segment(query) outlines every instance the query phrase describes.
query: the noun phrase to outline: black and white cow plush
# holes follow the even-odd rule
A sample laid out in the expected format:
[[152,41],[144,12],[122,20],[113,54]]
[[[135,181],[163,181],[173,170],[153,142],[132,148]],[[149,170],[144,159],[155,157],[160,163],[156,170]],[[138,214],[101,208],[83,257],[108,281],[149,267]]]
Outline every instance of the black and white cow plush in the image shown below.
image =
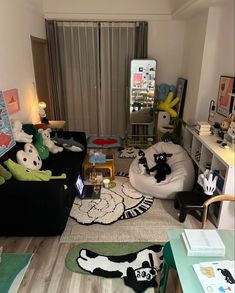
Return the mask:
[[148,165],[147,160],[145,156],[145,154],[143,150],[141,149],[139,149],[138,154],[138,162],[140,173],[140,174],[144,175],[145,174],[150,174]]
[[89,250],[82,249],[78,258],[76,259],[78,266],[84,270],[89,272],[94,275],[99,276],[110,278],[123,278],[126,285],[132,287],[135,292],[139,293],[144,292],[147,288],[152,287],[157,287],[158,285],[156,278],[158,271],[160,271],[162,266],[163,259],[162,252],[162,245],[157,245],[157,244],[148,247],[140,251],[133,253],[125,255],[117,256],[105,256]]

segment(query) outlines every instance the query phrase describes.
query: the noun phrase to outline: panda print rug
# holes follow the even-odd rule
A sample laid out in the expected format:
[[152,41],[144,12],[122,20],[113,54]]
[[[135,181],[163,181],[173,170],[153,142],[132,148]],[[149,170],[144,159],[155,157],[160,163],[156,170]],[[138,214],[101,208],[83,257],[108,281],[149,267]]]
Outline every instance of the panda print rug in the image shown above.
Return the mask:
[[97,224],[102,224],[106,225],[111,224],[119,220],[133,218],[142,214],[148,210],[153,204],[154,198],[143,194],[135,190],[131,185],[128,178],[127,174],[119,173],[119,176],[115,176],[114,182],[117,184],[111,189],[102,188],[101,191],[100,199],[88,200],[82,200],[77,197],[74,202],[70,213],[70,217],[77,221],[78,223],[86,225]]
[[66,266],[69,270],[83,274],[89,274],[109,278],[122,278],[126,286],[131,287],[135,292],[139,293],[144,292],[147,288],[159,286],[159,274],[163,265],[162,245],[153,243],[85,243],[73,247],[67,254],[65,262]]

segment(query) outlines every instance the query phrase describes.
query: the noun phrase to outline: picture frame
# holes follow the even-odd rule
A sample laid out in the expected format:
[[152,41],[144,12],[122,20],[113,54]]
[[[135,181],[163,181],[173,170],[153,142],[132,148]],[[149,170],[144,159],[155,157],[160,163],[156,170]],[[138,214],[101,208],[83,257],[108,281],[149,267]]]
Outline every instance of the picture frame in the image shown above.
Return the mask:
[[13,134],[11,125],[8,112],[7,107],[3,93],[0,90],[0,157],[2,156],[15,145],[15,140]]
[[227,76],[220,76],[219,86],[217,99],[217,103],[216,112],[221,115],[226,117],[230,116],[229,115],[232,111],[232,109],[234,101],[235,85],[235,77]]
[[19,111],[20,109],[20,104],[19,100],[18,89],[16,88],[8,90],[7,90],[3,92],[5,99],[9,115],[11,115]]
[[183,117],[183,113],[184,109],[185,100],[187,88],[187,79],[181,78],[181,77],[177,79],[177,84],[176,88],[177,92],[176,96],[179,97],[180,101],[178,105],[178,117],[181,118]]

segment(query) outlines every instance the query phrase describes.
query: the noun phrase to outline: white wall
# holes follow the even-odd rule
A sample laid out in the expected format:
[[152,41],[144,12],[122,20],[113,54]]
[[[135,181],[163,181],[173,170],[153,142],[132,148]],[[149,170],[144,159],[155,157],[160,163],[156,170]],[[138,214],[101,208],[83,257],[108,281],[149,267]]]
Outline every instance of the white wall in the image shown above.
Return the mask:
[[167,82],[175,84],[177,79],[181,74],[181,65],[183,45],[184,26],[183,21],[173,21],[171,15],[171,8],[170,1],[162,0],[151,0],[147,2],[140,0],[127,0],[113,1],[107,0],[95,1],[63,0],[44,0],[44,5],[45,17],[51,19],[65,19],[88,20],[144,20],[149,22],[148,56],[150,58],[157,59],[158,63],[157,83]]
[[12,118],[20,119],[23,122],[37,122],[39,117],[37,112],[38,110],[36,93],[33,84],[35,82],[32,56],[30,35],[42,38],[45,38],[45,31],[44,18],[41,0],[1,0],[0,19],[0,34],[1,38],[0,55],[0,66],[1,70],[0,87],[1,90],[6,90],[14,88],[18,88],[21,110],[17,113],[12,115]]
[[184,44],[183,58],[182,67],[182,77],[188,79],[187,91],[184,110],[184,121],[195,121],[196,117],[196,111],[198,94],[200,82],[200,77],[202,65],[202,61],[204,48],[205,36],[207,24],[207,18],[208,14],[207,10],[202,13],[186,21],[186,26]]
[[[200,120],[207,120],[208,116],[209,106],[211,99],[217,100],[219,81],[221,75],[235,76],[234,68],[235,64],[234,54],[235,50],[234,43],[235,30],[234,21],[234,0],[227,0],[219,3],[217,6],[208,8],[208,13],[204,11],[190,19],[186,20],[186,30],[184,46],[183,69],[183,74],[189,81],[184,114],[185,121],[191,120],[194,122]],[[220,121],[223,117],[220,115],[216,115],[215,121]]]
[[[211,99],[217,100],[219,81],[221,75],[235,76],[235,52],[234,39],[235,35],[234,16],[234,0],[227,0],[222,6],[212,7],[209,10],[205,44],[204,50],[202,71],[201,72],[201,78],[198,97],[198,104],[196,116],[198,120],[201,120],[208,116],[209,103]],[[219,121],[224,117],[217,114],[216,120]]]

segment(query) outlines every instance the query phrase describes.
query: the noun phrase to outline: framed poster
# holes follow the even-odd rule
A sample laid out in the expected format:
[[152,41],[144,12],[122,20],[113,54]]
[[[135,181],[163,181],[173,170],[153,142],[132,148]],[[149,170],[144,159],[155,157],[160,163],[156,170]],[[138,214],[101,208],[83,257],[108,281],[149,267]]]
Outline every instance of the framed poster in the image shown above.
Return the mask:
[[19,100],[18,91],[15,87],[15,89],[13,89],[5,91],[4,92],[5,101],[6,103],[9,115],[10,115],[19,111],[20,109],[20,105]]
[[0,90],[0,157],[15,145],[15,141],[13,135],[11,125],[9,118],[8,112],[4,97],[3,93]]
[[183,78],[178,78],[177,81],[177,95],[175,96],[179,97],[180,101],[178,107],[178,117],[181,118],[183,117],[183,113],[185,100],[187,87],[187,80]]
[[232,110],[234,99],[234,95],[233,95],[235,88],[235,77],[224,76],[220,76],[219,89],[218,91],[217,106],[216,112],[226,117],[228,117]]

